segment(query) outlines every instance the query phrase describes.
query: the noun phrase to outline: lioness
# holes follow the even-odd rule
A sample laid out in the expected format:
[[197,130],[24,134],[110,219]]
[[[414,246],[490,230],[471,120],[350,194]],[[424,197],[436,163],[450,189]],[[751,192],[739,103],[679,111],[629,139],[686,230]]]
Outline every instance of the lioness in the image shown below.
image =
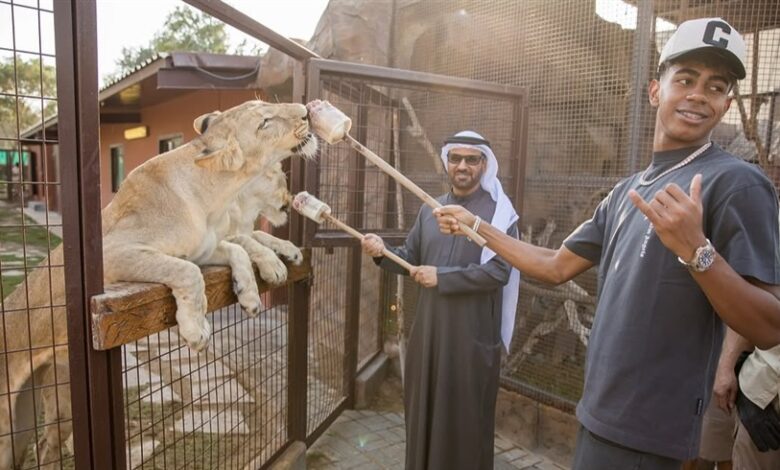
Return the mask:
[[[112,201],[102,212],[104,273],[104,283],[127,281],[163,283],[170,287],[176,300],[179,335],[192,349],[201,350],[207,346],[212,328],[206,318],[206,300],[204,283],[198,264],[226,264],[231,266],[235,289],[242,308],[252,315],[260,311],[260,301],[247,252],[226,240],[224,216],[239,192],[260,175],[295,153],[312,158],[317,148],[316,139],[310,134],[306,108],[298,104],[272,104],[259,101],[249,101],[226,111],[207,114],[195,119],[194,126],[203,133],[187,144],[147,161],[129,174]],[[0,326],[5,343],[0,346],[0,395],[0,421],[0,470],[22,464],[29,439],[33,437],[36,420],[33,403],[42,383],[52,384],[54,374],[63,382],[68,377],[64,282],[61,267],[63,260],[61,247],[51,252],[49,263],[53,269],[36,271],[7,298],[4,304],[5,317]],[[39,450],[40,463],[58,459],[60,440],[69,434],[60,423],[48,428],[44,436],[46,447],[51,446],[57,451]],[[69,418],[70,407],[64,398],[67,386],[60,386],[59,407],[47,398],[45,425]],[[54,388],[47,388],[44,393],[53,393]]]
[[107,282],[120,281],[159,282],[170,287],[177,303],[177,320],[180,335],[191,348],[199,350],[205,347],[210,336],[210,326],[205,317],[206,309],[205,287],[198,264],[230,264],[239,302],[250,315],[259,312],[260,301],[246,252],[224,240],[226,233],[219,233],[222,224],[218,223],[241,190],[259,174],[296,152],[312,157],[317,147],[316,140],[309,132],[306,107],[295,104],[270,104],[253,100],[221,113],[213,113],[196,118],[195,127],[204,130],[201,135],[186,145],[145,162],[130,174],[112,201],[103,211],[104,274]]
[[[287,210],[290,198],[286,179],[281,163],[276,163],[258,174],[239,192],[221,218],[215,224],[219,232],[227,234],[226,241],[240,245],[247,253],[252,261],[258,268],[261,278],[271,283],[282,283],[286,278],[286,268],[276,255],[282,256],[298,265],[302,260],[301,250],[289,241],[277,238],[266,232],[254,230],[256,220],[262,215],[272,226],[278,227],[287,223]],[[204,129],[195,128],[196,132],[201,133]]]

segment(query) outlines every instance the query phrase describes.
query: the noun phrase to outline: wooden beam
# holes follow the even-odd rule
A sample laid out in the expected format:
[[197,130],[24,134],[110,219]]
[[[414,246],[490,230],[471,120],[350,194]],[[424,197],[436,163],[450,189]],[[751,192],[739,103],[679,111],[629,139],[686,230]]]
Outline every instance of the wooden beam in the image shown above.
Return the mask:
[[[138,340],[176,325],[176,304],[169,288],[161,284],[149,283],[118,283],[105,286],[105,293],[91,297],[91,315],[93,326],[93,348],[97,350],[108,350]],[[208,302],[208,312],[212,312],[226,306],[236,303],[237,299],[232,289],[232,281],[230,269],[226,267],[207,267],[202,269]],[[303,249],[304,259],[300,265],[296,266],[286,262],[288,270],[288,279],[284,285],[307,279],[311,276],[311,249]],[[282,286],[270,284],[258,279],[258,286],[261,293]],[[259,279],[256,268],[255,277]]]
[[101,112],[100,117],[100,123],[103,124],[131,123],[141,123],[141,113],[105,113]]

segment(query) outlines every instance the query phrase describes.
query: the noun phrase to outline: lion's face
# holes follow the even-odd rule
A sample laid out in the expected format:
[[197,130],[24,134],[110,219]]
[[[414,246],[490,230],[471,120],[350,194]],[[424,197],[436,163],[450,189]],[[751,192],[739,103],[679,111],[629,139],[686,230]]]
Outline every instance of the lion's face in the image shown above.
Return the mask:
[[296,153],[308,158],[314,157],[317,147],[317,140],[309,131],[308,113],[304,105],[298,104],[275,104],[253,99],[223,112],[214,112],[198,117],[193,124],[206,147],[201,161],[209,160],[208,154],[226,149],[232,149],[228,153],[234,154],[237,147],[242,157],[237,160],[234,156],[228,157],[223,169],[236,170],[245,164],[253,166],[274,164]]

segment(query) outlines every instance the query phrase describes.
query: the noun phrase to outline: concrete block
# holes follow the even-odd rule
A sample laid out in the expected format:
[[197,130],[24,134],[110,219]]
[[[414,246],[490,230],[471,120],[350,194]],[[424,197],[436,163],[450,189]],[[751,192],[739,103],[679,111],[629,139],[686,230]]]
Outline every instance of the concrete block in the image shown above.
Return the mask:
[[557,463],[565,465],[570,465],[574,454],[577,433],[580,426],[575,416],[544,404],[539,404],[539,419],[538,446],[535,450]]
[[535,449],[538,444],[538,402],[520,394],[503,389],[499,389],[496,411],[496,430],[502,437],[527,449]]
[[573,456],[577,433],[579,426],[575,416],[557,409],[540,403],[523,395],[500,388],[498,398],[496,413],[496,432],[504,439],[519,446],[544,456],[561,465],[566,466],[570,465]]
[[[303,442],[295,441],[270,465],[269,470],[306,470],[306,446]],[[246,469],[259,467],[248,466]]]
[[382,352],[374,358],[356,378],[355,389],[355,408],[359,409],[367,407],[371,399],[378,391],[385,379],[389,366],[389,360],[386,354]]

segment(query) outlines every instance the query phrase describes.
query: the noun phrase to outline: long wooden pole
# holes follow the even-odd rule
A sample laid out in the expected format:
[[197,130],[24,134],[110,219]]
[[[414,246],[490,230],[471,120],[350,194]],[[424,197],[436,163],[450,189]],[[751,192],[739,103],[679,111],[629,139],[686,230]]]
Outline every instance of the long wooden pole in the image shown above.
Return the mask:
[[[380,157],[374,153],[351,136],[348,133],[345,137],[350,146],[364,156],[378,167],[384,172],[392,177],[402,185],[412,192],[431,207],[436,208],[443,206],[438,201],[429,195],[405,176],[399,172]],[[481,246],[485,246],[487,242],[484,238],[475,232],[472,228],[461,222],[459,222],[460,229],[474,242]]]
[[[349,234],[360,240],[364,239],[364,235],[348,225],[327,213],[323,213],[322,217]],[[384,248],[381,253],[395,262],[404,268],[410,271],[414,266],[409,263],[408,262],[391,251]]]

